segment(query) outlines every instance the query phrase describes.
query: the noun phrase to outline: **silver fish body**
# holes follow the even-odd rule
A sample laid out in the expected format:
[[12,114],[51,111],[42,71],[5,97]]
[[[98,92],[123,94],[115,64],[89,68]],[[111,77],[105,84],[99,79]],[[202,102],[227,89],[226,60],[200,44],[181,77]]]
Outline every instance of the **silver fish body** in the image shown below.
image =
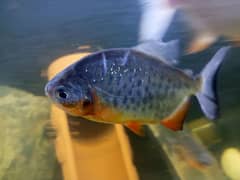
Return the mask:
[[[211,119],[217,118],[218,111],[214,89],[214,81],[216,73],[219,68],[224,57],[229,48],[225,47],[218,52],[198,77],[193,77],[189,75],[162,60],[148,54],[138,48],[125,48],[104,50],[90,55],[68,67],[51,80],[45,87],[46,94],[60,107],[70,114],[84,117],[91,120],[109,123],[120,123],[124,124],[136,122],[141,124],[148,123],[154,123],[162,121],[166,122],[166,126],[174,130],[181,129],[183,120],[187,111],[190,96],[196,95],[206,116]],[[175,126],[176,122],[180,124]]]

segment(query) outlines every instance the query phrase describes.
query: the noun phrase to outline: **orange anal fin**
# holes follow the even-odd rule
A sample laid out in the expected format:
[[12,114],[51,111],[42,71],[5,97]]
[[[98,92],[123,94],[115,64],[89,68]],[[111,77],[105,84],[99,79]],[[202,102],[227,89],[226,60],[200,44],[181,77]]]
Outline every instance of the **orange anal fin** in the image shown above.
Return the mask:
[[161,123],[164,126],[174,131],[182,130],[183,128],[184,119],[185,119],[187,112],[190,106],[190,99],[188,99],[184,101],[175,111],[175,112],[168,117],[162,120]]
[[140,124],[135,122],[130,122],[123,125],[126,127],[136,134],[140,136],[144,136],[145,135],[143,127],[144,126]]

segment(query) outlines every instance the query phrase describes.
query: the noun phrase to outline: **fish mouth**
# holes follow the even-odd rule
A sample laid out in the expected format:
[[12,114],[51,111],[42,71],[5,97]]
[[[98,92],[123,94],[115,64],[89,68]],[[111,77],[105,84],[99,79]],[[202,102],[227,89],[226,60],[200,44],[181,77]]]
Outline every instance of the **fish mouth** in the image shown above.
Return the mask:
[[50,87],[49,89],[49,83],[47,83],[44,88],[45,95],[49,97],[50,96],[49,91]]

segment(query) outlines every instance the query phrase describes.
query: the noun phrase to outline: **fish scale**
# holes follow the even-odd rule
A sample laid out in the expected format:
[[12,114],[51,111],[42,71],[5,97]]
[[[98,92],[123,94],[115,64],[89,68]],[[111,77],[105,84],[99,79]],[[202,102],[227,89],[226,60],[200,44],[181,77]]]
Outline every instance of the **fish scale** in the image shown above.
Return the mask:
[[[89,71],[85,75],[86,78],[91,77],[95,77],[92,79],[101,79],[95,75],[103,74],[104,81],[95,81],[93,85],[104,91],[97,91],[97,95],[103,103],[118,109],[118,111],[123,112],[128,116],[132,116],[136,117],[140,120],[146,121],[150,121],[162,119],[165,116],[170,114],[172,109],[177,108],[178,104],[183,100],[184,96],[180,95],[178,96],[182,92],[186,92],[185,96],[195,92],[192,89],[196,89],[194,81],[181,72],[164,64],[153,58],[147,56],[135,51],[123,50],[118,50],[118,52],[107,51],[102,53],[104,56],[94,55],[89,62],[100,57],[98,65],[93,65],[99,67],[93,71]],[[177,74],[179,76],[184,76],[183,78],[190,86],[194,86],[190,89],[187,89],[182,82],[175,78]],[[100,68],[102,64],[102,60],[106,62],[107,71],[104,76],[104,68]],[[122,65],[122,60],[126,55],[128,54],[126,62]],[[174,89],[174,87],[177,82],[180,87]],[[148,87],[148,93],[144,90]],[[125,89],[121,88],[125,85]],[[166,73],[168,78],[166,80]],[[147,62],[151,60],[151,63]],[[173,96],[173,94],[177,95]]]

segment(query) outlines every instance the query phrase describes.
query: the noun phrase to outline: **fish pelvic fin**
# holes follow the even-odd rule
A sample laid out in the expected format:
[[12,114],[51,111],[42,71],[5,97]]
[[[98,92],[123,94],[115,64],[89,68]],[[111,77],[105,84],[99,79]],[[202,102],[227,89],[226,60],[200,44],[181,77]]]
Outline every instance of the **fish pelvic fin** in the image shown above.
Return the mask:
[[175,131],[182,130],[183,128],[184,119],[185,119],[187,113],[190,106],[190,98],[186,98],[179,106],[170,116],[166,118],[159,122],[162,124],[162,125],[171,130]]
[[130,122],[123,125],[126,127],[134,133],[139,136],[145,136],[144,129],[143,130],[143,125],[140,124],[136,122]]
[[203,112],[208,119],[213,120],[217,118],[219,114],[219,110],[217,92],[217,79],[216,77],[219,70],[223,61],[225,56],[229,50],[231,46],[225,46],[227,47],[223,47],[219,50],[217,52],[210,61],[204,68],[200,74],[196,79],[200,79],[201,83],[201,87],[200,91],[196,93],[196,96],[199,102],[201,108]]

